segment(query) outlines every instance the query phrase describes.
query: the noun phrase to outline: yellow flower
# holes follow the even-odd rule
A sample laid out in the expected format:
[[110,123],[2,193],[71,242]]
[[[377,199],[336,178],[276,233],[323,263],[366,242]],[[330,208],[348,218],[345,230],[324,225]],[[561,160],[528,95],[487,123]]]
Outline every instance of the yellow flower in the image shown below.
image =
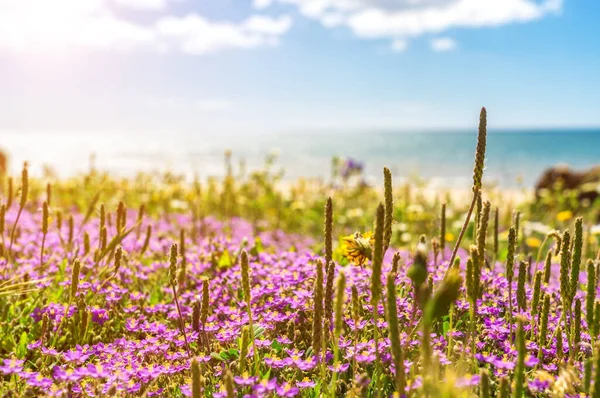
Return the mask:
[[559,212],[556,216],[556,219],[561,222],[564,222],[569,220],[573,217],[573,213],[569,210]]
[[536,237],[529,237],[526,239],[526,243],[529,247],[534,248],[538,248],[540,247],[542,243],[541,240]]
[[372,247],[374,243],[374,239],[371,232],[368,232],[363,235],[358,231],[353,234],[342,238],[343,250],[343,255],[350,261],[358,265],[362,266],[366,261],[372,257]]
[[445,240],[448,242],[450,242],[454,241],[455,237],[451,232],[446,232],[445,236]]

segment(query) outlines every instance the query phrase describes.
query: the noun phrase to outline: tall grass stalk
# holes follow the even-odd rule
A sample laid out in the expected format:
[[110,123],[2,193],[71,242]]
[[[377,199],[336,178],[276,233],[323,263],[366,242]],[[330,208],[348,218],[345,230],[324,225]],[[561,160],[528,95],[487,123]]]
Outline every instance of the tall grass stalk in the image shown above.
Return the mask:
[[468,227],[472,214],[474,208],[482,187],[482,180],[484,168],[487,134],[487,115],[486,108],[482,107],[480,114],[480,118],[478,132],[478,139],[475,156],[475,163],[473,177],[473,197],[470,205],[463,225],[460,231],[450,258],[448,263],[449,265],[446,274],[453,263],[465,233]]

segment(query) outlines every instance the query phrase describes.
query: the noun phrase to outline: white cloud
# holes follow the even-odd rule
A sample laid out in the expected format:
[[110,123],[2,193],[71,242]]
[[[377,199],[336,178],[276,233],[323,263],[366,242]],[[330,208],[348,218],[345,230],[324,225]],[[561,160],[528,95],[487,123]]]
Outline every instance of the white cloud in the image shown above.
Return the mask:
[[191,14],[184,17],[167,17],[160,20],[156,26],[156,31],[160,41],[165,43],[168,48],[176,48],[185,53],[200,55],[228,48],[252,48],[277,44],[278,37],[287,31],[291,26],[291,20],[287,15],[277,19],[265,17],[252,17],[238,24],[234,24],[226,22],[212,22],[197,14]]
[[134,9],[147,10],[161,10],[166,8],[168,0],[113,0],[113,3],[125,7]]
[[[551,13],[560,12],[563,0],[545,0],[541,1],[529,0],[276,0],[282,3],[295,5],[304,16],[320,21],[325,27],[345,25],[357,36],[363,38],[375,38],[406,39],[427,34],[437,34],[455,28],[479,28],[497,26],[513,23],[521,23],[540,19]],[[336,23],[330,23],[333,15]]]
[[242,28],[252,32],[270,35],[281,35],[288,31],[291,27],[292,23],[291,17],[287,16],[283,16],[277,19],[257,15],[249,18],[242,24]]
[[402,52],[406,50],[408,44],[406,40],[402,39],[394,39],[391,44],[391,49],[395,52]]
[[432,40],[431,41],[431,48],[435,51],[441,52],[445,51],[449,51],[455,49],[457,45],[456,41],[450,38],[446,37],[439,37],[441,38],[436,38]]
[[5,49],[20,51],[51,51],[86,47],[113,49],[142,49],[152,51],[180,51],[191,54],[204,54],[230,48],[252,48],[277,45],[280,37],[291,28],[292,22],[290,17],[286,15],[276,18],[254,14],[241,22],[211,21],[201,15],[192,13],[184,16],[172,16],[164,11],[151,22],[144,24],[134,22],[117,16],[112,12],[108,1],[129,7],[147,10],[159,10],[172,0],[0,0],[0,50]]
[[272,4],[272,0],[254,0],[253,2],[253,6],[256,8],[260,9],[265,8],[271,5]]

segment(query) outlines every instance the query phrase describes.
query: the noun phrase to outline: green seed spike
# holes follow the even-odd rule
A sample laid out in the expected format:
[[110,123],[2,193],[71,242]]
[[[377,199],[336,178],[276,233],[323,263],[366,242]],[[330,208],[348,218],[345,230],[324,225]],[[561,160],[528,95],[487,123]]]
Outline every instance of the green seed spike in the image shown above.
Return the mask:
[[556,329],[556,348],[557,358],[559,362],[562,360],[564,352],[562,327],[558,326]]
[[199,364],[197,359],[195,358],[191,360],[192,380],[192,398],[201,398],[202,394],[202,384]]
[[556,245],[554,255],[558,256],[561,250],[562,237],[559,231],[555,230],[552,231],[548,233],[548,237],[551,237],[555,239],[556,243]]
[[478,194],[481,189],[484,166],[486,143],[487,116],[486,109],[482,107],[480,115],[480,120],[478,132],[478,139],[475,157],[475,163],[473,177],[473,198],[469,207],[466,217],[455,244],[449,261],[449,265],[453,264],[465,233],[469,225],[472,213],[476,203]]
[[473,284],[474,288],[475,300],[481,296],[481,275],[482,271],[481,266],[480,254],[476,246],[472,245],[470,248],[470,255],[472,259],[473,263]]
[[597,285],[596,274],[596,269],[593,260],[588,260],[587,265],[587,284],[586,307],[586,321],[588,328],[592,328],[594,321],[594,304],[596,297],[596,289]]
[[149,245],[152,233],[152,227],[153,226],[149,225],[147,227],[146,235],[140,254],[143,255],[147,249]]
[[6,208],[9,209],[11,208],[14,194],[14,190],[13,186],[14,186],[12,177],[9,177],[8,180],[7,195],[7,199]]
[[[335,265],[332,261],[328,266],[325,267],[327,272],[325,276],[326,278],[325,284],[324,299],[324,319],[330,321],[332,320],[333,312],[333,308],[335,272]],[[323,343],[329,343],[330,331],[328,328],[323,331],[326,341]]]
[[91,246],[90,245],[90,237],[87,231],[85,231],[84,234],[83,238],[84,250],[84,255],[87,255],[90,251]]
[[396,294],[395,273],[389,273],[387,277],[387,307],[388,325],[391,348],[391,352],[395,369],[395,383],[396,391],[403,395],[406,383],[405,381],[404,360],[400,339]]
[[196,300],[193,305],[192,320],[192,326],[194,331],[199,335],[201,331],[200,326],[200,311],[201,309],[199,301]]
[[594,318],[593,327],[591,331],[594,338],[596,338],[600,332],[600,301],[596,299],[594,306]]
[[51,205],[52,193],[52,187],[51,183],[47,183],[46,188],[46,202],[49,204],[47,205]]
[[249,271],[249,262],[247,252],[242,248],[241,257],[241,264],[242,286],[243,290],[245,299],[250,306],[251,296],[250,282]]
[[177,265],[177,259],[178,247],[176,243],[173,243],[171,247],[169,263],[170,263],[169,270],[169,281],[170,285],[174,287],[176,285]]
[[[49,217],[48,204],[47,202],[43,202],[42,209],[42,239],[40,251],[40,266],[44,265],[43,264],[43,259],[44,251],[46,236],[48,233],[48,219]],[[4,215],[2,215],[3,219]],[[0,235],[2,235],[1,232]]]
[[340,338],[343,326],[344,304],[345,299],[344,295],[346,280],[344,272],[340,272],[337,283],[336,292],[335,322],[334,326],[335,340],[334,344],[339,344],[339,338]]
[[500,208],[496,207],[494,213],[494,255],[498,256],[499,246],[499,209]]
[[442,252],[442,258],[444,255],[445,246],[446,240],[446,203],[443,203],[441,208],[440,223],[440,248]]
[[517,362],[515,370],[514,380],[515,388],[515,393],[514,397],[519,398],[523,397],[524,390],[525,374],[525,359],[526,355],[525,334],[523,327],[523,320],[520,316],[517,322],[516,342],[516,346],[518,353]]
[[552,253],[553,252],[549,251],[548,252],[545,259],[544,274],[543,278],[545,284],[549,284],[551,276],[552,270],[551,271],[552,261]]
[[600,345],[596,345],[594,355],[594,375],[593,382],[592,386],[590,390],[590,396],[595,398],[600,396]]
[[519,308],[524,312],[527,308],[526,297],[526,293],[525,288],[527,276],[527,264],[525,261],[521,261],[519,265],[518,279],[517,294],[517,303]]
[[371,282],[372,304],[377,307],[381,293],[381,273],[383,258],[383,235],[384,213],[384,206],[380,203],[377,210],[375,233],[374,238],[375,238],[372,275]]
[[0,207],[0,236],[4,237],[5,227],[5,218],[7,206],[4,204],[3,203]]
[[570,289],[569,281],[570,261],[570,234],[567,229],[563,234],[561,255],[560,262],[560,291],[562,300],[565,307],[569,305]]
[[333,258],[332,240],[333,230],[333,210],[332,199],[328,198],[326,203],[325,210],[324,241],[325,239],[325,265],[328,267],[331,262]]
[[372,316],[374,331],[375,348],[378,366],[381,362],[379,350],[379,334],[377,320],[382,287],[381,286],[381,279],[383,256],[383,237],[384,215],[384,206],[380,203],[377,209],[375,232],[375,238],[371,280],[371,304],[373,308],[372,312]]
[[229,398],[235,398],[235,392],[233,376],[231,372],[232,371],[226,370],[224,374],[224,382],[226,393],[226,397]]
[[391,272],[395,274],[397,274],[399,266],[399,264],[401,260],[400,254],[399,252],[395,252],[392,261],[392,267]]
[[473,240],[476,240],[477,236],[477,231],[479,228],[483,205],[481,192],[478,192],[477,195],[474,225],[473,236]]
[[145,205],[143,204],[141,204],[138,211],[137,224],[136,232],[136,236],[139,238],[141,226],[144,218],[145,212]]
[[[489,201],[486,201],[483,206],[478,229],[477,234],[478,262],[479,261],[478,267],[481,272],[485,264],[486,254],[486,238],[491,206]],[[479,278],[481,275],[479,273]]]
[[67,241],[69,245],[71,245],[73,241],[74,233],[74,222],[73,215],[71,214],[69,214],[68,221],[68,237]]
[[480,373],[480,382],[479,386],[480,390],[480,398],[490,398],[490,379],[488,371],[486,369],[482,369]]
[[510,386],[508,380],[506,376],[505,376],[500,379],[499,394],[499,398],[509,398],[510,392]]
[[317,270],[315,283],[313,291],[313,314],[312,337],[313,354],[319,358],[319,354],[322,346],[323,329],[323,265],[321,261],[317,261],[316,268]]
[[28,176],[27,163],[24,163],[22,174],[21,188],[20,199],[20,203],[17,215],[15,220],[13,224],[10,236],[10,242],[8,252],[12,254],[12,248],[15,238],[16,227],[17,227],[20,217],[25,206],[27,201],[29,186]]
[[575,302],[575,308],[571,328],[572,326],[571,336],[571,340],[573,344],[573,348],[571,351],[571,358],[575,360],[577,358],[579,349],[579,345],[581,341],[581,302],[578,298]]
[[179,254],[181,258],[180,266],[180,270],[178,276],[178,282],[180,287],[184,286],[186,281],[187,267],[186,253],[185,236],[185,229],[181,228],[180,233]]
[[244,373],[246,370],[249,343],[250,339],[249,338],[249,330],[247,326],[242,329],[241,344],[239,360],[239,370],[240,374]]
[[42,232],[45,236],[48,232],[49,211],[48,209],[48,202],[44,202],[42,208]]
[[514,227],[510,227],[509,231],[508,240],[508,248],[506,260],[506,276],[509,286],[509,291],[513,280],[514,274],[515,253],[516,247],[516,230]]
[[258,362],[258,353],[257,348],[255,343],[253,318],[251,302],[250,269],[248,255],[246,250],[242,249],[241,254],[241,264],[242,284],[247,311],[249,326],[251,331],[250,335],[253,348],[254,352],[254,356],[255,364],[259,363]]
[[467,258],[466,273],[466,285],[467,295],[472,305],[476,300],[476,288],[473,277],[474,275],[474,266],[473,261],[471,257]]
[[571,271],[570,292],[569,301],[572,302],[576,294],[579,287],[579,276],[582,256],[583,242],[583,231],[582,218],[578,217],[575,222],[575,232],[572,253],[571,267]]
[[209,312],[210,299],[209,292],[209,281],[205,279],[203,282],[202,289],[202,295],[201,318],[201,323],[204,325],[207,319]]
[[80,263],[79,259],[75,259],[73,263],[72,272],[70,293],[71,299],[74,299],[76,295],[78,289],[80,270]]
[[391,240],[392,236],[392,228],[394,212],[393,194],[392,177],[391,171],[386,167],[384,167],[384,192],[385,202],[384,231],[384,235],[383,239],[384,241],[383,252],[385,253],[390,245]]
[[538,309],[541,291],[542,272],[541,271],[537,271],[534,278],[534,286],[531,307],[531,311],[532,317],[536,315],[538,313]]
[[514,215],[514,222],[516,234],[516,244],[518,247],[519,241],[520,227],[520,223],[521,213],[517,211]]
[[[344,306],[345,296],[345,291],[346,280],[344,272],[340,272],[337,282],[336,292],[335,311],[334,334],[334,340],[333,344],[334,354],[334,364],[339,363],[340,349],[340,338],[342,333],[343,325]],[[331,388],[334,393],[337,389],[337,370],[335,370],[332,379]]]
[[542,309],[542,312],[540,316],[540,330],[538,338],[539,351],[538,352],[538,358],[541,362],[543,356],[543,352],[542,348],[546,347],[547,343],[548,323],[549,318],[550,302],[550,294],[544,294]]
[[589,394],[590,393],[590,389],[592,373],[593,362],[591,358],[585,361],[584,368],[584,380],[583,384],[584,388],[584,392]]
[[425,316],[425,321],[430,324],[432,323],[437,319],[447,315],[451,305],[456,301],[460,293],[460,289],[462,285],[462,279],[457,270],[451,269],[448,274],[437,289],[428,304]]
[[473,190],[480,190],[482,186],[482,181],[484,166],[486,146],[487,124],[487,115],[486,108],[482,107],[480,114],[480,119],[478,133],[478,140],[476,149],[475,162],[473,177]]
[[20,206],[21,208],[25,207],[25,205],[27,201],[29,188],[29,184],[28,173],[27,165],[25,162],[22,172],[21,194],[20,197]]
[[100,214],[99,218],[100,218],[99,228],[101,231],[104,226],[105,228],[106,223],[106,209],[104,204],[101,204],[100,209]]
[[120,201],[117,208],[116,217],[116,233],[119,235],[124,228],[123,222],[124,204],[122,201]]
[[117,247],[115,251],[114,260],[114,275],[118,274],[119,271],[121,266],[123,255],[123,250],[121,246],[117,246]]

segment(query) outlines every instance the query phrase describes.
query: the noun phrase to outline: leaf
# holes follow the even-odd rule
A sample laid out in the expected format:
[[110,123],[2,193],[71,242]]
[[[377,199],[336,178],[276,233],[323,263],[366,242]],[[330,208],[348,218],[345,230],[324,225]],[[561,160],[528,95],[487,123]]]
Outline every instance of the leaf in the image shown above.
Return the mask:
[[450,323],[448,321],[444,321],[443,324],[443,334],[446,335],[447,335],[450,330]]
[[17,349],[17,356],[18,358],[22,358],[26,355],[27,351],[27,346],[29,342],[29,340],[28,336],[26,332],[23,332],[20,337],[19,343]]

